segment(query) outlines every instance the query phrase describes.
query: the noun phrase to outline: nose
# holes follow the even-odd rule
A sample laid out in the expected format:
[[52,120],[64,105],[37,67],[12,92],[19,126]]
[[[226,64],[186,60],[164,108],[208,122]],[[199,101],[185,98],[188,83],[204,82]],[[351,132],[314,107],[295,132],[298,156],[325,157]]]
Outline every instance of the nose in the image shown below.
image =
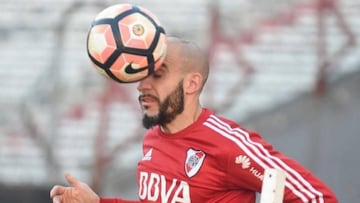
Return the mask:
[[143,79],[138,82],[137,90],[140,92],[144,92],[146,90],[151,88],[151,76],[149,76]]

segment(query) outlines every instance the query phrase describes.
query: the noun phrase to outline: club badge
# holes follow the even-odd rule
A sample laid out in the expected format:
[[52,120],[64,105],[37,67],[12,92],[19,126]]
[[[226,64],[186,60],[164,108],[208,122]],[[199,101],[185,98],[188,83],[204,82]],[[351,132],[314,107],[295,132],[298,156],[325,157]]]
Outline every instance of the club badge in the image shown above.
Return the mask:
[[189,149],[187,152],[185,164],[185,169],[186,175],[190,178],[197,174],[197,173],[201,167],[205,158],[205,154],[204,152],[199,150]]

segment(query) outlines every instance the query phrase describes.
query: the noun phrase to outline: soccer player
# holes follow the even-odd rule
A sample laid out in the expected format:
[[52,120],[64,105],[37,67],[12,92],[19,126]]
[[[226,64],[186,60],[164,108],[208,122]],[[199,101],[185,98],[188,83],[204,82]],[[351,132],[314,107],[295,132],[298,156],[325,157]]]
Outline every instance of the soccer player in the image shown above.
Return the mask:
[[208,61],[201,50],[193,43],[176,38],[169,37],[167,55],[160,69],[153,74],[142,80],[138,83],[139,102],[143,111],[143,124],[148,130],[143,139],[143,158],[139,161],[137,169],[138,193],[138,200],[127,200],[119,198],[112,198],[100,197],[86,184],[77,180],[69,174],[65,176],[71,187],[66,187],[57,185],[52,188],[50,195],[54,203],[124,203],[129,202],[194,203],[233,203],[256,203],[256,193],[261,191],[263,177],[265,169],[272,168],[280,169],[286,172],[284,196],[283,203],[292,203],[308,202],[317,203],[338,203],[337,199],[332,190],[313,174],[298,163],[272,148],[259,134],[247,130],[235,122],[217,115],[207,108],[202,107],[199,98],[208,77],[209,69]]

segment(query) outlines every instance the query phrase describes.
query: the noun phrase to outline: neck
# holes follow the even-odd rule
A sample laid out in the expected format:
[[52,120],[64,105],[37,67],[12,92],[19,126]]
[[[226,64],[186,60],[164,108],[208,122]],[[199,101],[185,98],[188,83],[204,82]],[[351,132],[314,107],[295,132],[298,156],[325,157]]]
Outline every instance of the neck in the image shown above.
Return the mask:
[[200,104],[198,103],[197,105],[193,105],[193,108],[189,108],[191,109],[185,107],[184,112],[180,114],[170,123],[161,127],[162,131],[168,133],[176,133],[184,129],[194,123],[199,117],[202,111],[202,108]]

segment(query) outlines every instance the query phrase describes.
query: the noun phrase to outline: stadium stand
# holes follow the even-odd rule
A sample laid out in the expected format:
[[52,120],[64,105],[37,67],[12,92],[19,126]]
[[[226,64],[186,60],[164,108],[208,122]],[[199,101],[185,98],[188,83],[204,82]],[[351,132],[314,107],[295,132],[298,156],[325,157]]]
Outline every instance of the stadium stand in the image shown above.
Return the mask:
[[[93,17],[106,6],[115,2],[111,1],[98,2],[90,0],[55,0],[51,1],[37,0],[0,0],[0,167],[0,183],[10,185],[32,184],[38,186],[46,186],[63,180],[62,176],[65,171],[72,171],[79,178],[93,185],[96,189],[105,193],[113,193],[115,189],[94,178],[100,176],[109,181],[119,174],[124,174],[116,181],[123,181],[134,176],[134,166],[141,155],[140,142],[143,130],[139,122],[139,109],[137,105],[135,85],[120,85],[111,83],[102,77],[91,68],[85,50],[86,34]],[[209,52],[213,72],[203,98],[204,104],[225,115],[241,121],[253,116],[285,104],[306,93],[312,92],[321,94],[327,83],[359,71],[360,67],[360,46],[356,44],[360,39],[360,2],[356,0],[315,0],[247,1],[188,1],[184,0],[160,1],[133,0],[129,1],[147,7],[159,16],[169,34],[185,37],[196,41]],[[121,171],[105,176],[109,167]],[[134,194],[132,186],[123,192],[130,196]],[[319,74],[320,64],[327,64],[327,69]],[[318,23],[320,18],[324,24],[323,30]],[[318,31],[323,31],[323,35],[319,37]]]

